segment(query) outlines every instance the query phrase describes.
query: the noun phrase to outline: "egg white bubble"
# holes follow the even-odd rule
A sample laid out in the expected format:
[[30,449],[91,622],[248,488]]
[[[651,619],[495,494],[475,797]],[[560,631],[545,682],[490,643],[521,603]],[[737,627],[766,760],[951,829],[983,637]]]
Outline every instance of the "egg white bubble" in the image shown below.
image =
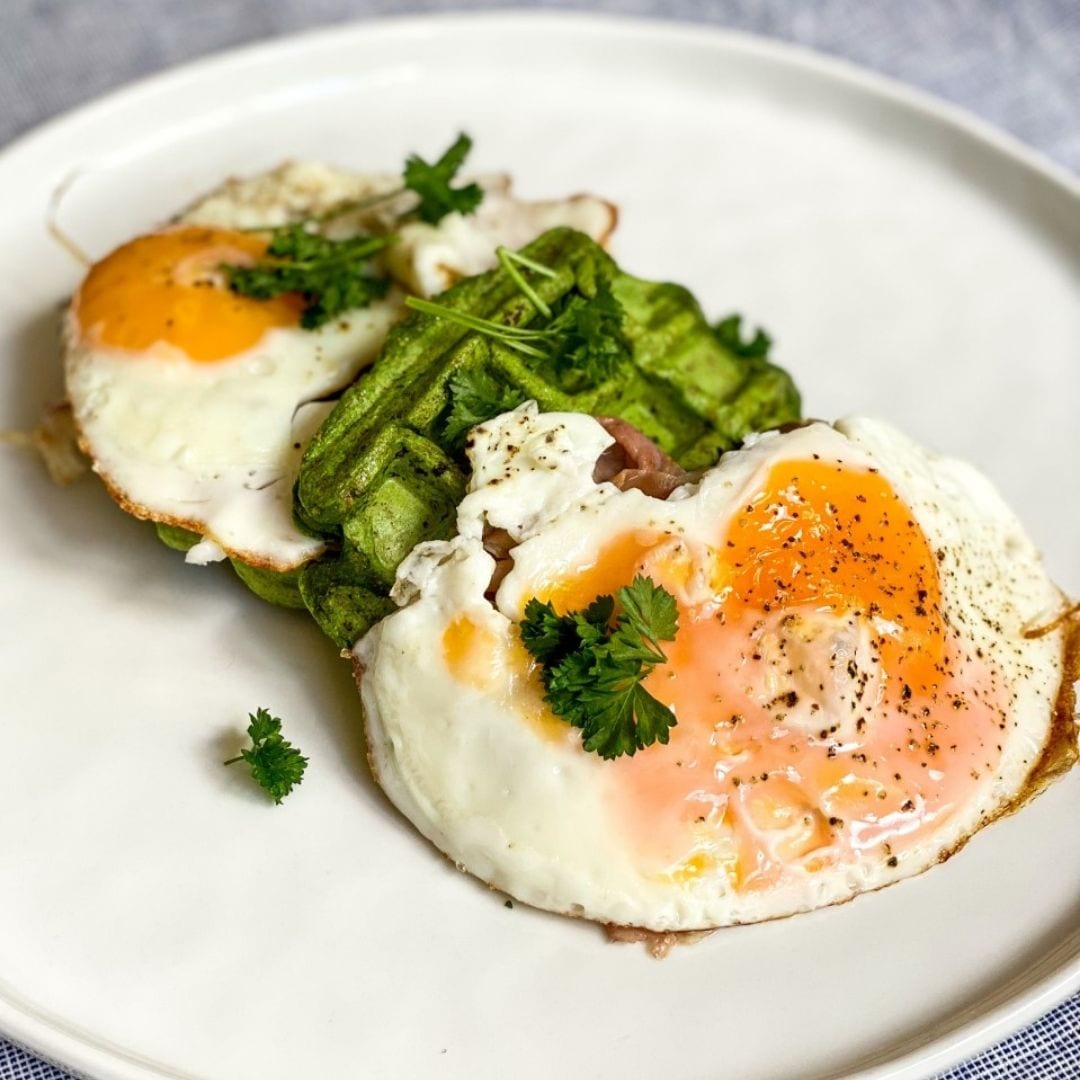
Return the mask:
[[[1063,671],[1063,631],[1025,639],[1023,630],[1057,608],[1061,599],[1022,528],[988,481],[968,465],[929,453],[883,422],[859,418],[759,436],[665,501],[591,480],[596,457],[613,439],[589,416],[540,412],[529,403],[474,430],[470,455],[474,470],[469,492],[461,504],[455,539],[421,544],[401,567],[393,596],[403,607],[380,622],[354,648],[373,770],[392,801],[426,838],[464,870],[525,903],[598,921],[662,931],[702,929],[779,917],[842,901],[926,870],[1018,798],[1048,741]],[[613,814],[617,781],[613,764],[583,750],[579,732],[546,713],[514,650],[515,624],[538,581],[551,581],[594,558],[611,538],[636,530],[668,530],[689,546],[709,544],[778,460],[809,460],[815,455],[854,469],[877,469],[912,512],[932,550],[947,552],[953,572],[941,574],[942,608],[950,625],[964,627],[966,645],[993,655],[1002,680],[1014,696],[997,766],[972,786],[964,806],[890,862],[878,852],[814,873],[790,873],[775,888],[741,892],[720,872],[674,881],[642,855],[638,841]],[[491,638],[484,671],[467,680],[446,661],[445,633],[462,618]],[[495,564],[482,542],[485,523],[507,529],[516,541],[513,566],[491,603],[485,596]],[[654,746],[638,754],[668,753],[671,747]]]

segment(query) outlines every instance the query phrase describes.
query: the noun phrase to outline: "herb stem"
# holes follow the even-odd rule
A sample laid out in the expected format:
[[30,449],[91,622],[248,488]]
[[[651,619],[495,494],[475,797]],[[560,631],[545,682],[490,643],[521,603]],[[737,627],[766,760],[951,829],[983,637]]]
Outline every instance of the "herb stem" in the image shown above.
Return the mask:
[[539,313],[545,318],[550,318],[552,314],[550,306],[542,299],[531,285],[527,282],[515,263],[519,264],[535,271],[543,271],[546,276],[554,277],[556,275],[550,269],[526,257],[518,255],[500,244],[496,251],[500,264],[521,292],[536,308]]
[[349,213],[367,209],[403,195],[408,189],[403,185],[388,191],[361,199],[344,202],[309,220],[314,223],[320,225],[325,224]]
[[467,314],[437,303],[410,296],[405,299],[406,306],[427,315],[438,317],[495,338],[508,347],[528,356],[540,359],[546,358],[548,353],[528,342],[550,340],[551,335],[546,331],[507,326],[487,319]]
[[557,271],[551,267],[530,258],[524,255],[501,246],[497,251],[504,252],[509,259],[549,279],[553,280],[558,277]]

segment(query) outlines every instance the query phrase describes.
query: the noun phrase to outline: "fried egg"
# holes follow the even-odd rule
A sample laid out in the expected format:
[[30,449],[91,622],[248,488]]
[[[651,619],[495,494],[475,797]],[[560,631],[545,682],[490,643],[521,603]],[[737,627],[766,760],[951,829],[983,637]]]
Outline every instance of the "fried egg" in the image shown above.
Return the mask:
[[[473,482],[460,508],[456,539],[420,544],[400,569],[394,595],[400,605],[354,647],[373,772],[394,804],[450,860],[497,889],[538,908],[658,932],[696,930],[771,919],[834,904],[922,872],[948,857],[985,825],[1023,802],[1076,760],[1073,689],[1077,634],[1065,623],[1034,634],[1064,603],[1019,523],[986,479],[966,464],[930,453],[884,423],[861,418],[760,435],[664,501],[593,480],[594,464],[613,440],[591,416],[539,413],[529,404],[473,430]],[[583,750],[581,733],[554,714],[518,631],[526,601],[535,596],[568,613],[629,584],[638,574],[649,577],[677,599],[680,626],[644,687],[676,715],[669,740],[610,761]],[[482,541],[488,528],[505,529],[515,541],[512,568],[489,599],[494,563]]]
[[430,296],[461,276],[492,268],[498,244],[518,246],[554,224],[572,225],[603,241],[615,225],[614,207],[588,196],[540,203],[515,199],[505,178],[490,179],[477,215],[450,214],[436,226],[415,222],[396,228],[396,216],[411,206],[407,193],[342,214],[326,231],[335,238],[394,227],[400,238],[384,267],[397,282],[383,298],[312,331],[298,325],[304,303],[294,294],[261,301],[229,291],[220,264],[252,264],[266,253],[266,234],[249,230],[304,219],[397,190],[399,178],[354,174],[311,163],[292,163],[252,179],[230,181],[192,206],[169,226],[129,241],[91,267],[64,316],[63,344],[66,387],[83,448],[115,499],[135,516],[185,528],[204,537],[186,556],[199,564],[229,556],[255,567],[290,571],[323,551],[323,543],[299,530],[292,517],[292,489],[304,446],[333,406],[335,397],[375,358],[391,325],[401,315],[407,290]]

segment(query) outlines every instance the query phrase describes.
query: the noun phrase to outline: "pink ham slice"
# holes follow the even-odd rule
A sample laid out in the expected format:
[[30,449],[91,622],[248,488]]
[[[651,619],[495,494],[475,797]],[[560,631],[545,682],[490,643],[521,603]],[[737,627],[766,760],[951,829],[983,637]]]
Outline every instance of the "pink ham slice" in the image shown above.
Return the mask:
[[652,497],[664,499],[689,479],[688,473],[646,436],[627,421],[612,417],[597,417],[598,422],[617,441],[600,455],[592,477],[598,483],[609,481],[621,490],[637,489]]
[[[616,441],[599,456],[593,474],[596,483],[610,482],[623,491],[633,488],[655,498],[665,499],[678,487],[692,477],[634,426],[622,419],[611,417],[597,417],[598,421]],[[517,543],[505,529],[486,526],[483,537],[484,548],[495,560],[495,568],[486,594],[490,600],[513,565],[510,553]]]
[[495,559],[495,568],[490,582],[485,594],[489,599],[493,598],[502,581],[513,566],[513,561],[510,556],[510,552],[516,546],[516,542],[508,531],[502,528],[485,525],[483,536],[483,544],[485,551]]

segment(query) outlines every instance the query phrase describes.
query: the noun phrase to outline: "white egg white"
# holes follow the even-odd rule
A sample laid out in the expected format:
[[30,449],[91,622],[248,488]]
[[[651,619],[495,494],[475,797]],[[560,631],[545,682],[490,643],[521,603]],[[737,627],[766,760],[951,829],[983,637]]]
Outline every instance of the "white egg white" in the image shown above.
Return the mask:
[[[297,327],[271,329],[253,348],[215,363],[198,363],[163,343],[137,355],[91,342],[81,333],[73,311],[67,315],[63,340],[66,386],[83,446],[117,502],[140,517],[185,527],[205,539],[188,553],[188,561],[201,563],[232,556],[254,566],[286,572],[321,553],[324,544],[298,530],[292,515],[292,491],[303,448],[332,407],[333,399],[377,356],[390,326],[402,315],[406,290],[430,296],[461,276],[492,268],[497,245],[519,246],[553,225],[572,225],[603,241],[615,224],[614,208],[590,196],[534,203],[513,198],[504,178],[485,180],[487,196],[474,216],[449,215],[437,225],[410,222],[395,228],[401,238],[387,258],[387,269],[399,283],[383,298],[311,332]],[[190,206],[175,223],[243,229],[284,224],[398,189],[401,179],[384,174],[357,174],[315,163],[291,163],[252,178],[231,180]],[[408,193],[341,216],[327,230],[338,237],[369,229],[387,231],[416,198]]]
[[[1061,600],[1023,529],[987,480],[968,465],[930,453],[884,423],[859,418],[758,437],[664,501],[592,481],[593,463],[612,439],[592,417],[539,413],[531,402],[474,430],[470,455],[475,468],[470,491],[461,505],[456,539],[420,545],[401,567],[394,595],[401,607],[373,628],[354,648],[373,770],[391,800],[419,831],[461,868],[527,904],[605,923],[663,931],[696,930],[775,918],[839,902],[921,872],[946,857],[985,824],[1029,795],[1052,743],[1069,764],[1076,748],[1060,746],[1061,708],[1074,673],[1067,672],[1065,629],[1028,639],[1023,630],[1056,610]],[[607,539],[636,529],[669,529],[687,544],[710,542],[772,462],[817,455],[857,468],[877,468],[911,509],[931,547],[948,552],[957,572],[942,575],[942,607],[952,625],[964,627],[970,647],[991,653],[1014,700],[998,766],[979,781],[965,805],[896,861],[868,856],[814,875],[793,875],[774,889],[740,893],[721,874],[676,881],[654,872],[612,817],[613,764],[583,750],[579,732],[546,713],[509,644],[535,582],[555,579],[597,556]],[[486,668],[471,685],[449,669],[443,652],[446,628],[463,617],[491,636]],[[517,542],[513,567],[491,603],[485,596],[495,563],[481,543],[485,524],[505,528]]]
[[254,565],[285,571],[317,555],[324,545],[296,528],[292,515],[293,487],[303,448],[332,408],[332,400],[377,353],[389,329],[402,310],[403,295],[396,290],[383,299],[313,332],[292,328],[271,329],[253,350],[224,361],[199,364],[169,346],[158,347],[152,356],[133,356],[83,342],[72,325],[64,347],[67,390],[82,437],[98,471],[119,501],[142,516],[179,525],[202,534],[210,541],[188,551],[189,562],[204,562],[230,555]]

